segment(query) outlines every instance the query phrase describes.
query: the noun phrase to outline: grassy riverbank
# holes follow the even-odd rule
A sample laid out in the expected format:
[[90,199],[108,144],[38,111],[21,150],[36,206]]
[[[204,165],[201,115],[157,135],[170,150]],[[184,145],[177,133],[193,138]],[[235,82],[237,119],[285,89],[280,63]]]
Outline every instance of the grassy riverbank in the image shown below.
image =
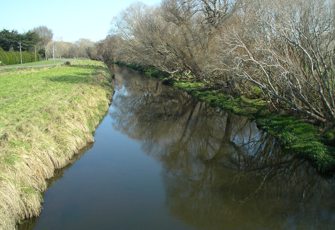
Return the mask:
[[205,83],[183,80],[168,79],[168,75],[152,67],[146,68],[142,66],[119,63],[120,64],[141,72],[147,76],[157,78],[162,80],[173,86],[185,91],[202,101],[206,101],[213,106],[228,110],[240,115],[246,116],[256,121],[257,125],[268,132],[280,141],[284,151],[286,152],[311,161],[321,173],[329,173],[335,169],[335,148],[327,144],[327,142],[334,142],[334,135],[326,136],[322,135],[318,127],[313,125],[293,116],[283,114],[275,114],[270,112],[266,101],[259,99],[249,99],[243,96],[235,98],[226,94],[222,91],[215,89],[208,89]]
[[0,229],[13,229],[18,220],[38,215],[41,207],[41,192],[47,188],[46,179],[52,177],[55,169],[64,167],[74,155],[89,142],[93,141],[92,134],[96,126],[107,110],[111,95],[110,75],[107,69],[102,63],[93,61],[79,61],[72,60],[70,66],[53,66],[42,68],[37,68],[4,70],[0,69]]

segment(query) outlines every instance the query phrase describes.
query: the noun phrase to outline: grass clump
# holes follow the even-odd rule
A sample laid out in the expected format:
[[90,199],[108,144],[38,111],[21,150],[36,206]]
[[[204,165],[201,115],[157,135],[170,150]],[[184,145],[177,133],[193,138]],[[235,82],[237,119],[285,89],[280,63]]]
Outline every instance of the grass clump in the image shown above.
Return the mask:
[[0,70],[0,211],[0,229],[13,229],[18,220],[38,215],[41,207],[41,192],[47,188],[46,179],[52,177],[55,169],[64,167],[74,155],[89,142],[93,141],[93,131],[107,110],[111,95],[110,74],[102,62],[83,60],[71,60],[71,66],[59,65],[41,68],[13,69]]
[[202,82],[196,82],[180,81],[176,81],[173,85],[178,88],[186,91],[191,92],[196,90],[201,89],[205,87],[205,84]]
[[280,115],[276,115],[272,114],[265,117],[258,118],[257,122],[259,126],[267,131],[272,135],[278,138],[282,145],[285,151],[295,154],[299,156],[310,160],[314,163],[318,170],[322,172],[326,172],[330,170],[334,167],[335,163],[335,159],[330,146],[325,145],[322,141],[320,134],[316,127],[312,125],[291,116]]
[[231,111],[237,114],[251,117],[252,116],[261,112],[265,109],[266,105],[266,101],[259,99],[248,99],[242,96],[234,98],[222,92],[214,90],[210,91],[201,91],[195,90],[190,92],[191,94],[201,100],[207,102],[211,105],[223,109]]

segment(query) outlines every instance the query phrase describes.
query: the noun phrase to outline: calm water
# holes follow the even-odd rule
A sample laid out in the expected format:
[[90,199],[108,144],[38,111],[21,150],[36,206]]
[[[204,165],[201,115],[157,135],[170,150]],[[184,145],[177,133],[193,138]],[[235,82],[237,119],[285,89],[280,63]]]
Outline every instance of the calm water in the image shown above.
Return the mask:
[[274,139],[257,129],[256,125],[245,118],[214,109],[203,103],[197,102],[184,93],[162,85],[155,80],[144,78],[129,70],[117,69],[115,81],[115,93],[109,111],[96,131],[94,144],[71,166],[59,172],[44,195],[43,209],[41,216],[20,226],[21,229],[177,229],[335,229],[335,184],[333,179],[323,179],[304,161],[290,158],[282,154]]

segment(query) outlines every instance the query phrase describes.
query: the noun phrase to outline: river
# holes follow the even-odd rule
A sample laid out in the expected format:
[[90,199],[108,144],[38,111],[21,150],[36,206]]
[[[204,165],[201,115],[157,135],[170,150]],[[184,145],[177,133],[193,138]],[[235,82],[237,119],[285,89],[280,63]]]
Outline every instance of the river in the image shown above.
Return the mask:
[[39,217],[28,221],[18,227],[22,230],[57,229],[161,229],[206,229],[333,229],[335,225],[335,186],[334,179],[321,177],[305,160],[291,158],[282,152],[276,140],[257,128],[256,124],[243,117],[213,108],[206,104],[195,100],[185,93],[164,85],[158,81],[141,76],[137,73],[127,69],[116,69],[115,80],[115,92],[108,112],[95,132],[95,143],[90,146],[68,167],[59,171],[44,194],[43,210]]

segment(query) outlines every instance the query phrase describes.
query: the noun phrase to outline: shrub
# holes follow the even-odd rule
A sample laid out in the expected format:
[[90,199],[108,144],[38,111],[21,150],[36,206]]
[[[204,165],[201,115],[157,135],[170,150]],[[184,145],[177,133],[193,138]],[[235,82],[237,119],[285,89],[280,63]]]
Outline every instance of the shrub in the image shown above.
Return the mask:
[[[7,52],[0,48],[0,60],[1,64],[7,65],[16,64],[20,64],[21,60],[20,59],[20,52],[15,51],[11,51]],[[22,54],[22,59],[23,63],[26,63],[35,61],[35,56],[34,52],[23,51]],[[37,59],[36,61],[40,60],[40,56],[38,55],[37,54]]]

